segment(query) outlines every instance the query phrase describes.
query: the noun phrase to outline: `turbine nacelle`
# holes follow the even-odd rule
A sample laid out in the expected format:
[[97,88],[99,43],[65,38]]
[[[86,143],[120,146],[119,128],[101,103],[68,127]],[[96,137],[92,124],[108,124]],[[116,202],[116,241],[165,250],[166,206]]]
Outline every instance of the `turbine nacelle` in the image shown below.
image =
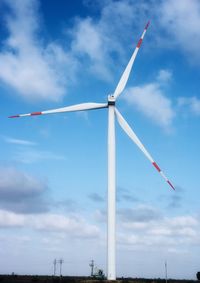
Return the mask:
[[115,105],[115,102],[116,100],[113,94],[109,95],[108,96],[108,106]]

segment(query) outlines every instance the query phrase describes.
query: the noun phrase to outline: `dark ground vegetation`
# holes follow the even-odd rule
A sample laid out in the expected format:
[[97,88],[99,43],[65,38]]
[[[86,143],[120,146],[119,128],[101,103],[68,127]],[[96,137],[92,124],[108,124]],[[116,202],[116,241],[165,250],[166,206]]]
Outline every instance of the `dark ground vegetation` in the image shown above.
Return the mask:
[[[40,283],[107,283],[111,281],[103,280],[94,280],[93,278],[89,277],[78,277],[64,276],[60,277],[56,276],[57,277],[51,276],[46,276],[26,275],[0,275],[0,283],[33,283],[31,282]],[[118,278],[118,280],[114,282],[119,283],[166,283],[166,279],[151,279],[125,278]],[[192,280],[177,280],[169,279],[168,278],[167,283],[193,283],[198,281]]]

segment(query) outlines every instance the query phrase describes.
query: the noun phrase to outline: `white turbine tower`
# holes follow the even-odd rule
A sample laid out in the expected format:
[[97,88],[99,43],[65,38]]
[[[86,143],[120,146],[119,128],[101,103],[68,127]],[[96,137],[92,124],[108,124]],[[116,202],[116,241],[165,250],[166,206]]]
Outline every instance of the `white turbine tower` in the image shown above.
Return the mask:
[[107,203],[108,207],[107,232],[107,280],[116,280],[116,258],[115,254],[116,236],[116,226],[115,222],[116,210],[116,188],[115,165],[115,115],[120,125],[125,132],[140,149],[149,160],[152,164],[171,187],[171,188],[175,189],[172,184],[164,174],[139,139],[126,121],[117,109],[115,103],[118,97],[123,91],[125,87],[127,82],[134,62],[137,54],[141,45],[150,22],[148,22],[137,45],[125,70],[122,75],[118,84],[113,94],[108,96],[108,103],[84,103],[71,106],[39,112],[35,112],[27,114],[21,114],[8,117],[11,118],[15,118],[20,117],[40,115],[47,114],[53,114],[57,113],[78,111],[93,110],[97,109],[108,108],[108,198]]

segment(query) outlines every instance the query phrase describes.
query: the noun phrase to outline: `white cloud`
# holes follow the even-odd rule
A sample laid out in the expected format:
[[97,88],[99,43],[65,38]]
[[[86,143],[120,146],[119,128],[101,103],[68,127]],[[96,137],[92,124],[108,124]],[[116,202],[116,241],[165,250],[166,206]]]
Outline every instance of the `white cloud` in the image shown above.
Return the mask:
[[[117,213],[117,240],[119,245],[130,249],[142,251],[150,251],[151,249],[155,252],[160,251],[162,246],[163,251],[171,251],[173,250],[180,253],[182,250],[184,243],[187,243],[186,251],[189,251],[191,247],[194,247],[200,243],[200,235],[198,227],[200,223],[198,215],[167,216],[157,208],[149,205],[139,204],[134,206],[134,207],[119,209]],[[95,215],[97,223],[106,222],[106,215],[105,211],[96,210]]]
[[[117,217],[117,244],[120,257],[118,272],[120,274],[124,274],[124,270],[123,263],[127,265],[134,253],[136,260],[136,265],[142,263],[147,269],[148,276],[154,276],[158,277],[159,272],[155,270],[148,271],[149,262],[147,255],[151,257],[154,266],[159,261],[161,268],[165,258],[169,260],[170,264],[178,269],[182,267],[182,262],[177,265],[176,260],[183,260],[179,257],[183,255],[188,258],[192,254],[198,257],[198,247],[200,243],[199,222],[199,215],[165,216],[158,210],[154,207],[139,205],[130,211],[133,217],[126,213],[123,214],[123,218]],[[6,231],[6,236],[2,235],[1,238],[5,244],[5,248],[6,252],[13,251],[13,247],[16,247],[17,240],[17,236],[13,236],[12,229],[13,227],[17,233],[18,229],[23,229],[20,246],[17,253],[17,257],[22,254],[23,249],[21,247],[27,247],[30,245],[25,241],[37,243],[37,250],[31,254],[38,257],[38,250],[42,251],[48,258],[52,253],[56,256],[65,256],[66,251],[76,257],[71,257],[72,263],[77,261],[77,254],[85,254],[79,258],[78,264],[82,265],[82,261],[90,259],[92,254],[100,264],[104,267],[106,251],[106,246],[105,231],[101,232],[104,219],[100,219],[95,225],[91,223],[88,217],[84,217],[79,214],[43,213],[36,215],[30,214],[26,215],[22,214],[17,214],[6,211],[0,210],[0,229]],[[170,271],[171,276],[182,276],[183,272],[179,275],[175,272]],[[136,272],[141,277],[141,266]],[[194,263],[193,259],[189,264],[190,269]],[[99,212],[102,216],[106,216],[105,212]],[[46,268],[49,270],[49,261]],[[149,211],[151,215],[147,218]],[[8,235],[10,230],[12,235]],[[134,276],[131,272],[129,276]],[[23,259],[26,260],[26,254]],[[70,273],[68,265],[67,269]],[[82,271],[87,273],[88,271]]]
[[23,227],[25,223],[25,217],[22,215],[15,214],[15,213],[2,210],[0,210],[0,227],[3,228],[9,228],[19,227]]
[[164,89],[170,82],[172,78],[172,72],[166,69],[161,69],[158,73],[156,80],[151,83],[139,86],[127,88],[124,93],[123,99],[127,101],[129,104],[133,106],[154,122],[165,129],[169,130],[171,127],[174,116],[175,118],[175,113],[172,107],[172,103],[170,99],[166,95]]
[[69,54],[65,53],[61,47],[54,44],[50,44],[46,46],[38,38],[39,25],[40,25],[38,13],[38,2],[35,0],[24,1],[18,0],[14,2],[9,0],[4,0],[5,4],[9,7],[9,13],[5,16],[8,33],[7,39],[2,42],[2,46],[0,54],[0,79],[19,93],[23,97],[28,100],[45,99],[57,101],[65,94],[66,90],[67,81],[63,74],[63,70],[70,66],[70,76],[68,76],[68,82],[70,80],[76,65],[75,61]]
[[[38,15],[39,6],[38,1],[34,0],[24,1],[18,0],[14,3],[9,0],[3,0],[10,9],[10,14],[6,15],[6,25],[8,32],[8,37],[2,44],[3,47],[0,53],[0,79],[19,93],[23,97],[30,100],[43,99],[56,101],[63,97],[66,93],[66,89],[70,83],[75,81],[75,75],[82,66],[86,72],[88,70],[96,75],[102,80],[109,81],[112,79],[111,68],[114,64],[113,55],[122,57],[123,53],[122,47],[118,37],[123,34],[123,29],[129,30],[133,21],[131,9],[134,6],[128,2],[109,2],[101,7],[99,19],[94,20],[90,18],[76,19],[73,27],[69,32],[72,40],[67,51],[60,45],[54,42],[44,44],[44,40],[39,40],[40,24],[40,19]],[[78,61],[81,57],[82,65],[81,67]],[[83,56],[90,60],[85,61],[82,57]],[[120,24],[118,19],[120,16]]]
[[99,229],[94,225],[87,223],[84,218],[83,219],[80,215],[66,216],[59,214],[44,214],[39,217],[40,218],[33,216],[32,219],[32,226],[34,229],[47,231],[58,232],[66,232],[70,233],[70,236],[83,237],[97,237],[99,234]]
[[[141,19],[139,13],[144,14],[148,6],[143,3],[137,4],[130,1],[106,1],[102,3],[96,3],[100,11],[100,15],[94,19],[89,17],[84,19],[77,19],[71,32],[72,38],[72,47],[73,53],[77,56],[85,56],[89,58],[87,65],[91,72],[97,75],[101,79],[108,81],[112,79],[113,75],[116,75],[116,63],[120,66],[125,58],[127,59],[127,49],[124,49],[123,44],[128,47],[132,46],[132,42],[136,46],[139,37],[132,39],[134,29],[140,25],[144,27],[146,20]],[[110,72],[112,68],[114,72]]]
[[159,83],[153,82],[145,85],[128,88],[125,92],[124,98],[129,104],[133,106],[158,125],[166,129],[170,129],[175,114],[172,107],[172,103],[170,99],[166,96]]
[[172,44],[173,45],[180,50],[181,50],[188,54],[188,60],[192,60],[193,62],[198,64],[199,60],[197,61],[195,60],[200,58],[199,54],[200,44],[200,32],[199,28],[200,24],[200,2],[197,0],[178,0],[176,1],[171,0],[167,1],[162,1],[162,3],[157,10],[160,24],[164,27],[168,34],[171,38]]
[[63,232],[68,234],[68,236],[82,238],[91,238],[95,237],[95,238],[99,236],[100,232],[97,226],[88,223],[84,218],[79,215],[73,215],[67,216],[60,214],[47,213],[43,214],[18,214],[8,211],[0,210],[0,228],[13,228],[17,227],[27,229],[32,229],[36,231],[63,233]]
[[111,74],[108,67],[106,65],[106,61],[110,60],[108,52],[105,42],[106,40],[103,33],[95,23],[93,23],[91,18],[86,19],[78,21],[73,31],[73,35],[72,48],[73,52],[77,55],[82,55],[80,56],[86,55],[90,60],[88,66],[91,72],[96,74],[102,79],[107,80],[111,80]]
[[198,227],[198,222],[197,218],[190,216],[178,216],[173,219],[169,221],[171,222],[169,223],[172,227],[176,227],[177,229],[181,228],[190,227]]
[[[162,216],[161,212],[154,207],[138,205],[135,209],[130,209],[126,211],[119,211],[117,225],[117,238],[120,246],[126,246],[130,249],[145,251],[153,249],[155,251],[160,251],[161,248],[166,251],[176,250],[176,252],[181,252],[183,245],[187,243],[185,250],[191,250],[189,249],[200,244],[199,219],[197,215],[193,215],[171,216],[167,217]],[[96,238],[102,236],[101,234],[99,225],[102,225],[106,216],[105,212],[96,211],[97,225],[91,224],[90,221],[79,214],[69,214],[65,215],[56,213],[24,214],[15,213],[0,209],[0,228],[19,228],[30,229],[36,232],[51,233],[76,238]]]
[[200,99],[199,99],[195,96],[191,97],[179,97],[178,100],[178,106],[182,108],[184,107],[184,108],[189,110],[192,114],[197,115],[199,116],[200,114]]
[[172,72],[168,70],[163,69],[161,70],[160,70],[157,77],[157,81],[160,83],[169,83],[172,78]]
[[[175,50],[178,52],[182,52],[186,55],[188,60],[199,65],[200,33],[199,27],[200,25],[200,2],[196,0],[161,1],[158,3],[154,1],[137,1],[133,0],[115,1],[110,0],[108,1],[96,1],[96,5],[99,13],[95,20],[91,18],[79,19],[74,26],[73,35],[73,43],[72,45],[79,54],[86,54],[91,59],[90,68],[102,78],[106,80],[106,76],[111,77],[111,66],[118,64],[119,65],[127,61],[127,53],[130,49],[130,45],[134,48],[142,31],[145,24],[148,19],[152,19],[152,23],[148,32],[150,34],[147,43],[145,39],[145,45],[154,49],[157,47],[162,50],[166,48]],[[113,69],[114,75],[117,71]]]
[[[99,75],[103,79],[112,78],[111,70],[113,65],[120,65],[126,62],[128,53],[130,49],[130,44],[134,48],[142,31],[145,24],[148,19],[152,19],[152,24],[149,31],[150,35],[145,45],[150,46],[155,50],[155,47],[162,48],[173,49],[186,54],[188,60],[192,61],[199,65],[199,60],[200,36],[200,4],[198,0],[177,0],[161,1],[158,3],[154,1],[137,1],[133,0],[115,1],[95,1],[99,14],[95,19],[89,18],[77,20],[72,31],[72,45],[77,54],[86,55],[92,60],[89,65],[92,71]],[[168,80],[167,73],[160,74]],[[112,72],[116,75],[116,67]]]
[[[119,70],[119,74],[116,73],[116,61],[119,67],[128,60],[127,55],[130,44],[136,45],[139,36],[138,31],[143,28],[147,19],[147,15],[152,17],[155,21],[156,29],[149,41],[153,38],[159,37],[160,42],[171,42],[165,46],[171,48],[177,47],[192,56],[188,56],[189,59],[199,58],[200,36],[199,28],[200,22],[200,5],[198,0],[176,0],[162,1],[160,4],[156,4],[156,13],[154,7],[154,2],[138,1],[104,1],[101,3],[96,3],[98,7],[99,16],[94,19],[89,17],[76,19],[72,28],[68,32],[71,36],[71,41],[68,45],[68,50],[60,44],[54,42],[44,43],[45,40],[39,40],[40,24],[40,18],[38,14],[39,5],[37,0],[24,1],[20,0],[14,1],[4,0],[10,11],[5,17],[8,36],[2,43],[0,55],[0,78],[3,82],[12,87],[22,96],[26,99],[44,99],[57,101],[65,95],[68,87],[75,79],[78,69],[92,72],[101,79],[109,81],[115,76],[120,74],[123,69]],[[170,79],[170,74],[163,70],[160,74],[159,80],[163,83]],[[137,37],[132,39],[135,33]],[[70,39],[66,37],[66,41]]]
[[[187,243],[188,244],[187,248],[189,249],[194,246],[199,244],[199,221],[198,216],[193,215],[185,216],[186,215],[171,217],[165,217],[161,215],[161,212],[154,207],[144,206],[142,207],[138,206],[134,209],[129,209],[129,212],[124,210],[122,214],[119,214],[124,217],[119,217],[118,230],[119,228],[119,244],[131,247],[134,249],[138,249],[145,250],[152,247],[154,250],[160,250],[161,245],[165,250],[167,249],[168,251],[174,249],[177,251],[181,251],[183,243]],[[151,212],[149,216],[149,211]]]
[[93,23],[91,18],[86,18],[86,19],[78,21],[76,27],[75,36],[72,49],[76,52],[81,53],[85,53],[93,60],[101,61],[102,60],[104,51],[103,50],[103,39],[101,34],[98,30],[94,23]]

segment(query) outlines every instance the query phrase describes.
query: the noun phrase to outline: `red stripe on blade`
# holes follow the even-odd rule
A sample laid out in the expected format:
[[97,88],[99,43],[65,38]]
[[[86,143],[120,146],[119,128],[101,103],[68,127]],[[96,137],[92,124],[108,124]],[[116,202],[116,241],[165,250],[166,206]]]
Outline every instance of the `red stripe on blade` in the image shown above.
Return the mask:
[[137,48],[141,48],[140,47],[142,43],[142,38],[140,38],[139,42],[138,40]]
[[148,26],[149,28],[150,22],[149,20],[145,27],[145,30],[147,30]]
[[34,112],[30,114],[32,115],[31,116],[37,115],[41,115],[43,113],[41,112]]
[[171,186],[174,191],[175,189],[175,188],[168,179],[167,182],[170,186]]
[[156,163],[157,162],[154,162],[152,163],[154,167],[159,171],[157,172],[161,172],[161,169],[159,167]]
[[7,117],[9,118],[17,118],[21,116],[19,115],[16,115],[12,116]]

